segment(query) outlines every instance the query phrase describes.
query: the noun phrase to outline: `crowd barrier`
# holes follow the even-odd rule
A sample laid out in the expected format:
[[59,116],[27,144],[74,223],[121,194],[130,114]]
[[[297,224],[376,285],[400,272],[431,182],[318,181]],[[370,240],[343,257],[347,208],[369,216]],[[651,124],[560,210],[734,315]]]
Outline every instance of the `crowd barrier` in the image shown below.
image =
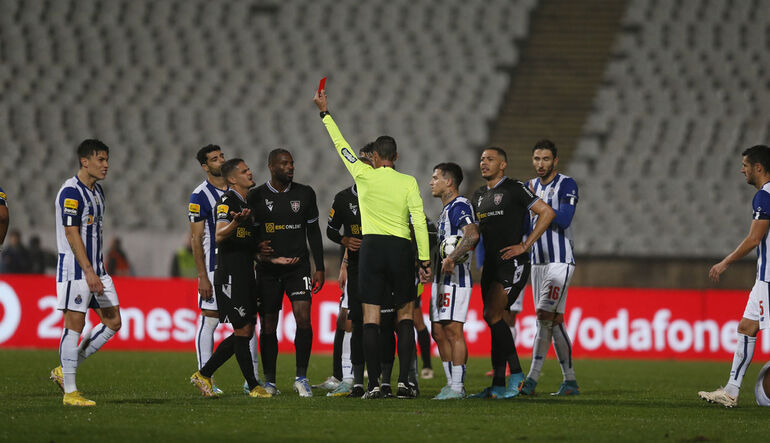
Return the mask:
[[[732,290],[680,290],[576,287],[569,289],[565,324],[573,341],[574,357],[666,359],[730,359],[737,342],[736,329],[748,296],[748,291]],[[127,278],[114,277],[120,301],[123,327],[105,349],[138,350],[174,350],[194,352],[194,340],[200,316],[197,306],[197,293],[195,280]],[[56,281],[49,276],[2,275],[0,279],[0,348],[28,348],[57,349],[61,335],[62,315],[56,308]],[[314,298],[312,308],[314,335],[313,352],[328,353],[332,350],[340,292],[335,281],[329,281]],[[480,289],[474,287],[465,329],[470,356],[489,356],[490,336],[484,321]],[[523,312],[518,316],[516,342],[521,355],[530,354],[537,326],[530,287],[526,289]],[[278,326],[279,351],[292,353],[295,325],[289,302],[285,299]],[[756,350],[757,356],[766,361],[770,355],[770,331],[763,331]],[[422,307],[427,324],[430,293],[429,285],[423,294]],[[222,324],[217,331],[217,340],[223,339],[232,330]],[[99,321],[93,311],[88,317],[88,325]]]

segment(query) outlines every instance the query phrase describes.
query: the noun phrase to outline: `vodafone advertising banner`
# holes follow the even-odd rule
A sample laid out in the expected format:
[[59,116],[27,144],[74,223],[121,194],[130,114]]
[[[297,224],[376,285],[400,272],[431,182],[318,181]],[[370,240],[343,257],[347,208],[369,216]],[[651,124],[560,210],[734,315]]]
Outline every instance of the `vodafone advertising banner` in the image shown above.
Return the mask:
[[[748,291],[722,290],[674,290],[582,287],[569,289],[566,321],[576,357],[629,358],[730,359],[736,345],[736,329],[748,296]],[[200,316],[197,306],[196,282],[192,280],[123,278],[115,277],[114,281],[120,299],[123,327],[106,349],[143,350],[183,350],[194,352],[194,339]],[[56,309],[55,280],[49,276],[0,275],[0,348],[58,348],[63,316]],[[329,281],[313,301],[314,352],[331,352],[340,292],[335,282]],[[488,356],[490,342],[488,330],[483,320],[480,290],[475,286],[465,328],[470,355]],[[524,309],[517,319],[517,345],[522,356],[530,353],[536,330],[536,322],[530,288],[525,294]],[[279,350],[293,353],[294,322],[289,303],[285,300],[278,327]],[[756,352],[762,358],[770,357],[770,332],[764,331]],[[427,286],[422,299],[426,324],[430,290]],[[217,340],[223,339],[232,331],[226,324],[217,330]],[[89,313],[89,325],[98,322],[96,315]]]

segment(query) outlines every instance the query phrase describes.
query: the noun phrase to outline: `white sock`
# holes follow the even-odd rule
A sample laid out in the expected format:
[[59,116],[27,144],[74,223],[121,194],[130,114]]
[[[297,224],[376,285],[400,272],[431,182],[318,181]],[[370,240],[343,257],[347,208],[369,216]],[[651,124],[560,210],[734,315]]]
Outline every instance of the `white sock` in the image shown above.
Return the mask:
[[78,343],[80,334],[70,329],[64,328],[60,342],[59,352],[62,369],[65,393],[69,393],[77,391],[76,380],[76,372],[79,361],[78,358]]
[[202,368],[210,358],[213,352],[214,340],[214,333],[219,323],[217,318],[202,316],[201,324],[197,334],[196,335],[196,351],[198,363],[198,369]]
[[79,364],[97,351],[108,341],[114,336],[116,332],[105,325],[101,324],[92,330],[91,334],[82,341],[78,349]]
[[545,359],[550,348],[553,329],[553,320],[537,320],[537,330],[532,353],[532,361],[529,373],[527,377],[537,381],[544,363]]
[[451,387],[454,391],[458,392],[462,392],[464,388],[464,382],[466,370],[466,365],[456,365],[452,364]]
[[572,348],[570,339],[562,322],[554,326],[553,329],[552,339],[555,351],[561,367],[564,381],[575,381],[576,379],[574,369],[572,363]]
[[452,362],[450,361],[442,361],[442,365],[445,372],[445,374],[447,381],[447,385],[451,385],[452,377]]
[[345,331],[342,343],[341,361],[342,371],[342,380],[352,384],[354,378],[353,373],[353,368],[351,358],[351,342],[352,332]]
[[258,382],[260,382],[259,371],[259,360],[258,343],[258,339],[256,331],[255,331],[251,338],[249,342],[250,354],[251,354],[254,372],[255,377]]
[[738,342],[733,361],[728,383],[725,387],[725,391],[732,397],[737,397],[744,377],[748,367],[752,360],[756,342],[756,337],[752,337],[738,333]]

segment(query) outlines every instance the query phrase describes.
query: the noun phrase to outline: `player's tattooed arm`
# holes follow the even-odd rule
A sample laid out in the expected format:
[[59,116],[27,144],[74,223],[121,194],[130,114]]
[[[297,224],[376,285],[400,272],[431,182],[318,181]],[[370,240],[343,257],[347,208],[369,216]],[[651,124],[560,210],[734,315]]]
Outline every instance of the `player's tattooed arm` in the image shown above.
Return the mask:
[[734,262],[742,258],[754,250],[760,245],[762,240],[767,233],[770,226],[770,220],[764,219],[754,219],[751,224],[749,233],[733,252],[732,252],[721,261],[712,267],[709,272],[709,278],[714,282],[719,282],[720,275]]
[[502,259],[507,260],[525,253],[541,236],[551,224],[555,217],[555,213],[549,205],[538,198],[535,203],[530,207],[531,211],[538,215],[537,221],[532,231],[528,236],[526,241],[500,249]]
[[478,242],[480,237],[478,227],[475,223],[465,224],[462,229],[463,235],[461,240],[453,252],[442,261],[442,272],[446,274],[452,274],[454,270],[456,260],[474,248]]
[[87,256],[86,250],[80,232],[80,226],[65,226],[65,236],[69,244],[75,258],[85,274],[86,280],[89,287],[89,291],[100,294],[104,293],[104,287],[99,277],[94,270],[92,265]]

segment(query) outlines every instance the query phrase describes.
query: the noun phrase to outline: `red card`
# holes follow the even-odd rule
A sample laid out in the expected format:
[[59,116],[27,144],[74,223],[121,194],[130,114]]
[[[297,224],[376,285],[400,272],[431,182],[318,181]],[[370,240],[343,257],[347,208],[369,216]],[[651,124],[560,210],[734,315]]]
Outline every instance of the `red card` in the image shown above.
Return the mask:
[[318,89],[318,93],[320,94],[322,90],[324,90],[327,77],[323,77],[320,81]]

